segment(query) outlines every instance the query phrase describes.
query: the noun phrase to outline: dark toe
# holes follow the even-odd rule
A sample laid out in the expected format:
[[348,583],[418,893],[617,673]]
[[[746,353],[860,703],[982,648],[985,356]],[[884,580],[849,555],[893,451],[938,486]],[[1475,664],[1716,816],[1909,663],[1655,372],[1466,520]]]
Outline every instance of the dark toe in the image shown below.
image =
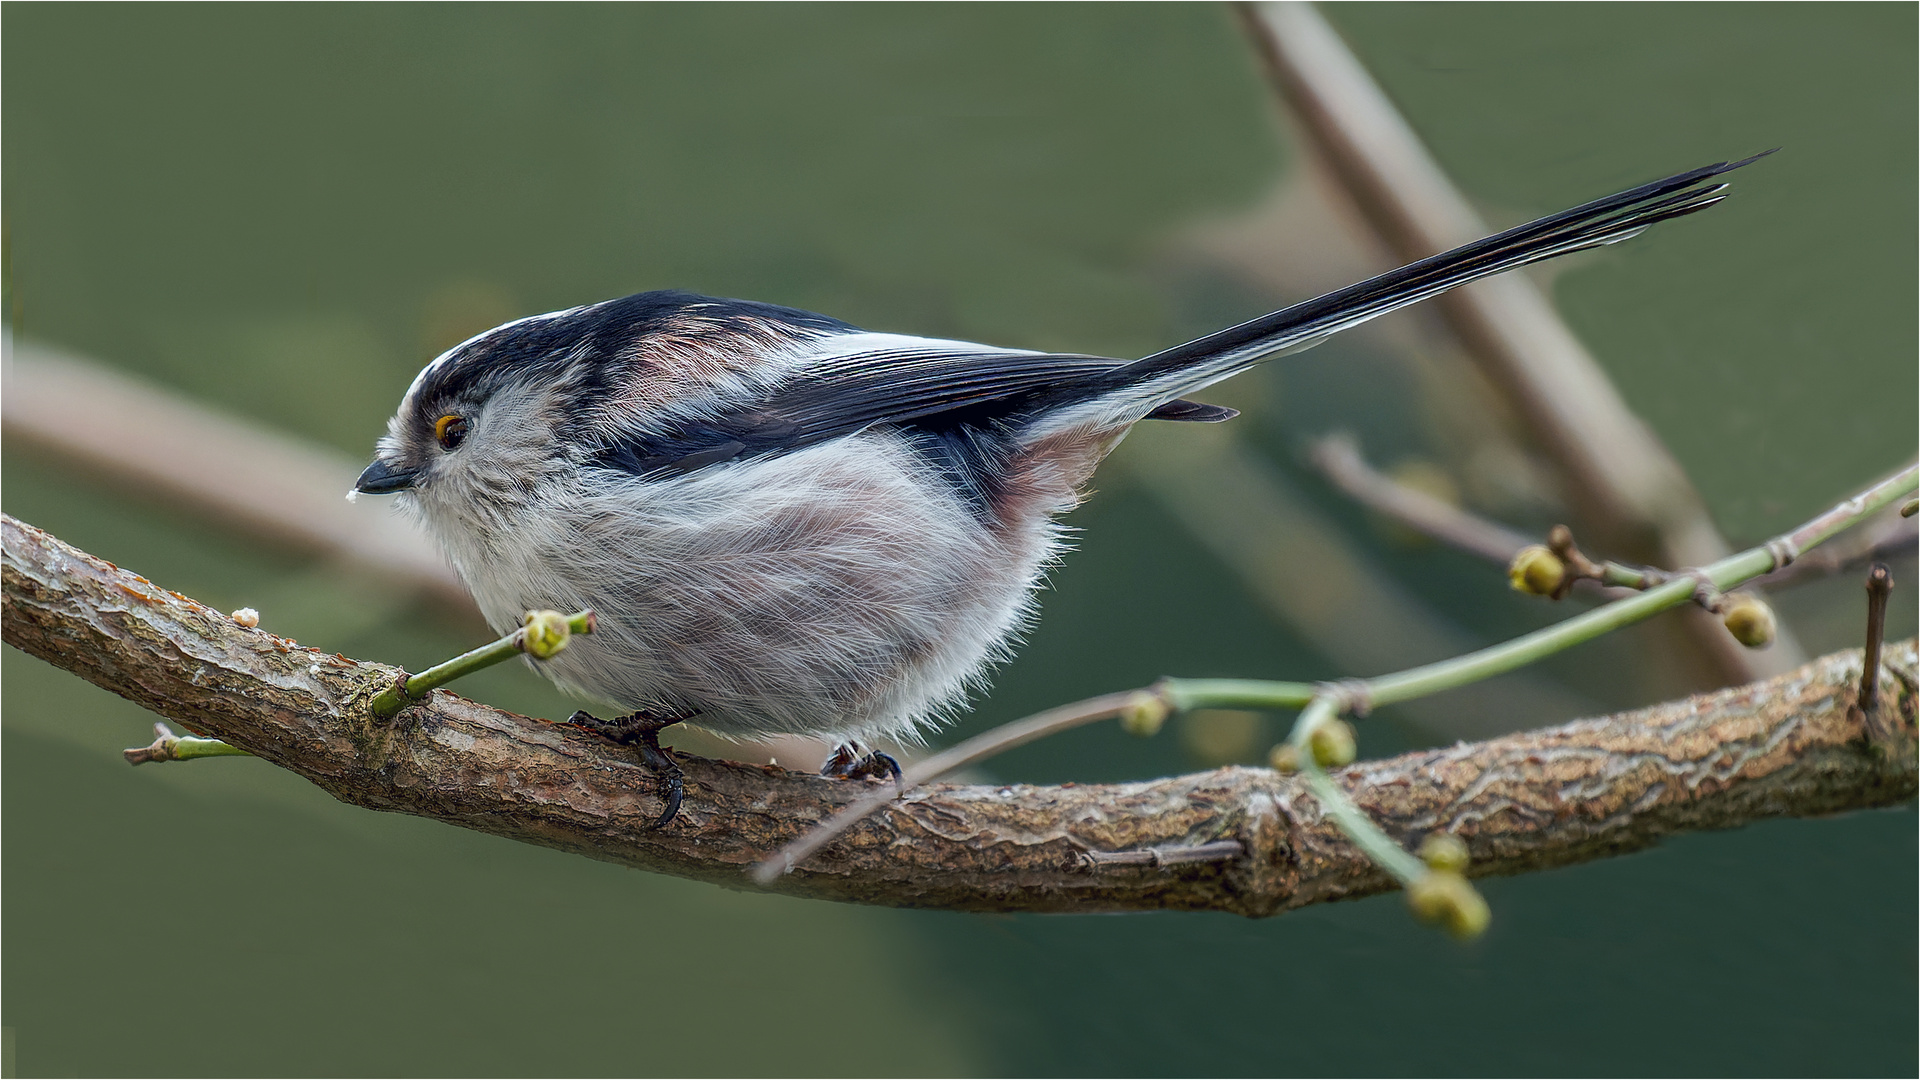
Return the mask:
[[875,751],[861,753],[853,746],[844,745],[837,748],[820,770],[822,775],[843,779],[890,779],[897,785],[901,780],[901,770],[896,760],[889,755]]

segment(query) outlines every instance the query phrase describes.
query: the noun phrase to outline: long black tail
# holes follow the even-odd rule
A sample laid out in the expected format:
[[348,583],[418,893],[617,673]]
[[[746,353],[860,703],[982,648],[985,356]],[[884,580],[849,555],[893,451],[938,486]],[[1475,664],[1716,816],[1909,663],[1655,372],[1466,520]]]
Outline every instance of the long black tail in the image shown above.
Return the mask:
[[1194,391],[1280,353],[1304,349],[1339,331],[1484,277],[1561,255],[1628,239],[1655,223],[1701,211],[1724,199],[1728,184],[1708,181],[1775,151],[1769,150],[1742,160],[1702,167],[1548,216],[1293,306],[1155,354],[1073,385],[1072,397],[1090,406],[1098,403],[1138,412]]

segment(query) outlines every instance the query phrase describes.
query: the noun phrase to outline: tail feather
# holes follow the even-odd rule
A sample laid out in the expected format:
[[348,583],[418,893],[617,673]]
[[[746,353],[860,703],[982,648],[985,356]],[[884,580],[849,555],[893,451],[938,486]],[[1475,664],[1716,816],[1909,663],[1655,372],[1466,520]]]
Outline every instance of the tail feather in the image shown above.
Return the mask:
[[1708,181],[1774,152],[1769,150],[1745,159],[1697,168],[1548,216],[1324,295],[1152,355],[1072,385],[1060,412],[1077,416],[1088,410],[1139,413],[1223,379],[1265,359],[1312,346],[1330,335],[1481,278],[1568,253],[1623,241],[1659,222],[1698,212],[1724,200],[1728,184]]

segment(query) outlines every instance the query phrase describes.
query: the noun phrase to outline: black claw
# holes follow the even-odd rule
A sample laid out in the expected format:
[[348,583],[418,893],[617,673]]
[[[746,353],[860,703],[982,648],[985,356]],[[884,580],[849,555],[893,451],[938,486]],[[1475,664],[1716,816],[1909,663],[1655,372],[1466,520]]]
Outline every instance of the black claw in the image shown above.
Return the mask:
[[619,745],[639,747],[643,761],[648,768],[663,778],[664,809],[653,828],[663,828],[674,820],[681,806],[685,793],[684,772],[673,759],[672,752],[660,747],[657,734],[665,728],[698,714],[696,710],[661,716],[642,710],[608,721],[600,719],[584,711],[577,711],[568,718],[568,723],[588,730]]
[[678,813],[684,797],[684,772],[672,758],[671,754],[658,746],[657,740],[650,737],[642,744],[643,758],[656,773],[664,775],[664,793],[665,807],[654,825],[655,830],[664,828],[674,820]]
[[862,752],[857,743],[838,746],[820,770],[822,775],[844,779],[890,778],[897,788],[902,784],[902,772],[896,760],[887,754],[876,751]]

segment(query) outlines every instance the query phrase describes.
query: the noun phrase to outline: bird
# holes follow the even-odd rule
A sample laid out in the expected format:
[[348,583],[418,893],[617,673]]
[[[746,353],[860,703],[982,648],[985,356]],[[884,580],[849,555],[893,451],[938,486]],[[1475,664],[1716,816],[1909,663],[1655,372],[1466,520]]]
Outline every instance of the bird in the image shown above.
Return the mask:
[[1237,413],[1187,396],[1269,359],[1307,349],[1343,330],[1484,277],[1635,236],[1653,224],[1705,210],[1727,197],[1723,175],[1764,155],[1697,168],[1574,207],[1136,360],[1053,353],[875,331],[798,308],[657,290],[515,320],[471,338],[433,359],[410,384],[353,493],[392,494],[440,548],[494,630],[509,633],[529,609],[594,610],[598,630],[536,666],[565,692],[624,711],[610,721],[579,710],[570,722],[637,749],[662,782],[661,828],[675,819],[685,787],[657,733],[681,721],[736,740],[800,734],[833,743],[827,775],[900,779],[897,762],[873,748],[882,739],[914,744],[954,717],[1031,624],[1043,574],[1065,549],[1060,516],[1076,505],[1096,467],[1139,421],[1224,422]]

